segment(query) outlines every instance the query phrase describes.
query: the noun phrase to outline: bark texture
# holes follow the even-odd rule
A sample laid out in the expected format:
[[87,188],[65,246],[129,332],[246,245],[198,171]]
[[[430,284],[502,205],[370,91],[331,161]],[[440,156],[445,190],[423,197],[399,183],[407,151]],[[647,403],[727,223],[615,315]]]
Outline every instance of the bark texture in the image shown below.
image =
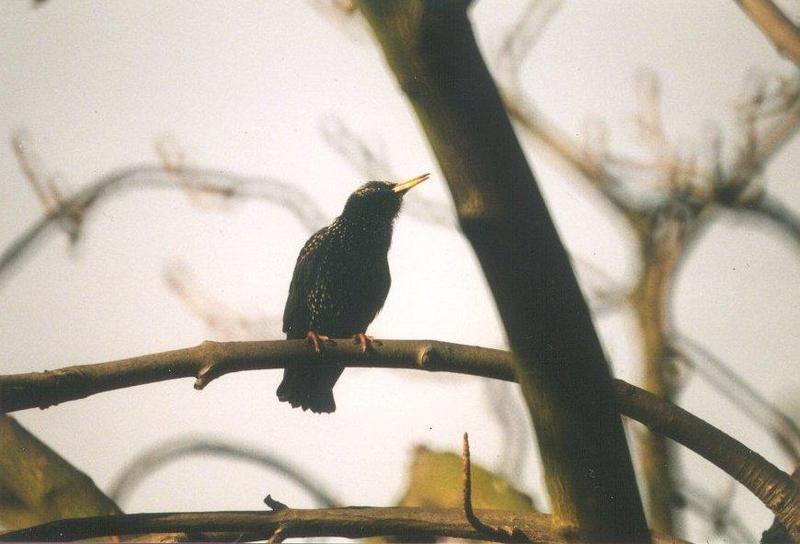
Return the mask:
[[376,0],[358,3],[369,22],[400,85],[414,109],[448,183],[458,214],[460,226],[474,249],[491,288],[516,359],[516,371],[534,423],[557,529],[565,536],[619,542],[646,541],[648,532],[626,440],[614,401],[611,374],[568,257],[476,43],[467,14],[468,1],[421,2],[385,2]]

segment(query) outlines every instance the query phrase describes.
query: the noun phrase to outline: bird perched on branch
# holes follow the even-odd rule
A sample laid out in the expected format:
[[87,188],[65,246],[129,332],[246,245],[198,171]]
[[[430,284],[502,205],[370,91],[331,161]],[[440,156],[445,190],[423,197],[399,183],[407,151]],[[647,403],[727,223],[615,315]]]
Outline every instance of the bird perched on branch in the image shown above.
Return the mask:
[[[394,220],[400,210],[402,199],[406,192],[430,177],[426,174],[401,183],[371,181],[360,187],[350,195],[341,215],[313,235],[303,246],[296,263],[283,316],[283,330],[289,339],[306,339],[318,353],[330,338],[351,338],[365,351],[371,348],[371,339],[365,331],[385,303],[391,281],[387,256],[391,241]],[[332,388],[343,371],[342,365],[319,361],[302,367],[285,368],[283,379],[276,392],[279,400],[315,413],[328,413],[336,411]]]

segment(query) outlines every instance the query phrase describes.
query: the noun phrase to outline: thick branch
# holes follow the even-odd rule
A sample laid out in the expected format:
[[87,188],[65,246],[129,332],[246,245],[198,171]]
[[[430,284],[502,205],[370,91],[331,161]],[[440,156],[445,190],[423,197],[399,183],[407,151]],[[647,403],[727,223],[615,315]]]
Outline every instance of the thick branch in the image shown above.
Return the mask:
[[779,52],[787,57],[796,64],[800,64],[800,31],[792,22],[775,4],[772,0],[735,0],[740,7],[760,29],[773,44]]
[[432,341],[405,341],[385,340],[379,350],[364,352],[349,339],[341,339],[318,355],[311,351],[304,340],[286,340],[239,342],[205,342],[195,347],[141,356],[107,363],[73,366],[52,371],[0,376],[0,410],[7,412],[36,407],[42,408],[106,391],[178,378],[195,377],[195,389],[202,389],[212,380],[230,372],[247,370],[284,368],[288,366],[322,362],[340,362],[349,366],[419,369],[434,371],[441,370],[514,381],[511,355],[504,351]]
[[[435,509],[388,507],[349,507],[328,509],[285,509],[269,512],[209,512],[140,514],[63,520],[0,535],[0,541],[64,541],[111,535],[167,532],[168,533],[185,532],[196,535],[210,532],[239,534],[252,540],[262,540],[281,528],[283,538],[324,536],[329,537],[361,538],[373,536],[404,536],[419,540],[439,536],[459,537],[477,540],[497,540],[501,535],[486,535],[475,529],[467,520],[462,509]],[[515,537],[518,541],[554,544],[561,541],[553,534],[549,515],[532,512],[512,512],[496,510],[477,510],[477,515],[487,522],[497,525],[511,525],[516,528]],[[681,542],[671,538],[653,535],[656,544]]]
[[718,429],[677,406],[641,389],[617,380],[617,391],[621,412],[630,417],[645,424],[652,430],[686,446],[724,470],[748,489],[776,514],[776,518],[786,527],[794,542],[800,542],[800,489],[789,475],[779,469],[755,452]]
[[[200,388],[216,377],[233,371],[282,368],[309,363],[314,356],[301,339],[253,342],[204,343],[197,347],[155,354],[107,363],[69,367],[49,372],[0,376],[0,403],[6,412],[39,406],[44,407],[114,389],[177,378],[198,376],[196,385]],[[621,380],[615,380],[616,399],[620,413],[638,421],[701,455],[746,486],[800,536],[800,493],[788,476],[757,454],[731,437],[676,406]],[[380,349],[364,353],[347,338],[326,349],[322,356],[326,361],[354,367],[398,368],[454,372],[515,382],[512,353],[499,350],[431,341],[409,341],[383,340]]]
[[415,110],[448,183],[462,230],[474,249],[491,288],[516,360],[516,370],[534,423],[555,520],[564,534],[619,542],[644,540],[646,524],[628,448],[614,401],[610,371],[568,257],[475,40],[466,11],[468,2],[388,2],[363,0],[358,4],[369,22],[398,81]]

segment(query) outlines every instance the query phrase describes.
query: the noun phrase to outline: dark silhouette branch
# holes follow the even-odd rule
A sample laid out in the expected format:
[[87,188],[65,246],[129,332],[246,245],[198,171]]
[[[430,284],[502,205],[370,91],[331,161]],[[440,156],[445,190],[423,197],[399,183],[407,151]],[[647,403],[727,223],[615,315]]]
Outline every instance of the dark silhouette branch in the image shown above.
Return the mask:
[[142,479],[165,465],[191,455],[202,455],[206,454],[247,461],[277,472],[296,483],[314,498],[320,506],[333,507],[341,505],[320,483],[287,460],[260,449],[231,441],[207,437],[189,437],[161,442],[138,454],[122,469],[109,486],[108,495],[120,504],[126,498]]
[[[114,389],[184,377],[196,377],[196,388],[202,388],[211,380],[230,372],[260,369],[274,369],[309,363],[309,348],[302,339],[253,342],[204,343],[197,347],[137,357],[115,362],[69,367],[47,372],[0,376],[0,403],[6,412],[39,406],[44,407]],[[800,491],[787,475],[738,441],[680,408],[621,380],[614,380],[615,400],[620,413],[642,423],[699,454],[740,482],[752,492],[796,534],[800,534]],[[364,353],[348,339],[339,339],[320,356],[328,361],[354,367],[397,368],[453,372],[515,382],[513,355],[506,351],[431,341],[383,340],[380,349]],[[485,523],[494,523],[481,516]]]
[[800,250],[800,217],[792,210],[778,200],[765,196],[756,201],[735,209],[739,211],[752,214],[756,218],[767,222],[780,229]]
[[[261,540],[281,529],[281,539],[303,537],[329,537],[362,538],[374,536],[404,537],[419,540],[444,536],[479,540],[508,541],[508,537],[500,540],[481,533],[468,523],[461,508],[437,509],[391,507],[348,507],[329,509],[288,509],[264,512],[206,512],[138,514],[62,520],[22,530],[0,534],[0,541],[63,541],[124,534],[187,533],[200,536],[212,532],[220,539],[220,533],[228,533],[231,540]],[[553,532],[550,515],[531,512],[514,512],[495,510],[479,510],[475,513],[490,524],[499,525],[512,523],[518,530],[514,540],[545,544],[561,542]],[[679,543],[683,542],[671,537],[653,535],[653,544]]]
[[491,289],[515,356],[516,368],[538,440],[556,525],[564,535],[622,542],[644,540],[647,527],[624,432],[614,401],[611,375],[587,307],[566,252],[477,45],[466,11],[470,2],[387,2],[362,0],[358,4],[377,37],[390,67],[415,111],[450,188],[462,230],[473,247]]

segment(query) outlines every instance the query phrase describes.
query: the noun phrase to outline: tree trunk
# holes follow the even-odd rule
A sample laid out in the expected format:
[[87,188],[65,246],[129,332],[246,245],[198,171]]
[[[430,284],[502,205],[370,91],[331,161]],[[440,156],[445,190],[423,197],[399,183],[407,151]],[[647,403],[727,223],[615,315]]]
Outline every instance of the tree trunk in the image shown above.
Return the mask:
[[569,260],[476,43],[466,11],[469,1],[401,1],[362,0],[359,5],[379,40],[389,64],[415,110],[448,183],[457,208],[461,228],[474,248],[491,288],[516,358],[516,370],[535,426],[557,530],[564,536],[600,541],[641,542],[649,538],[626,440],[614,400],[610,371]]

